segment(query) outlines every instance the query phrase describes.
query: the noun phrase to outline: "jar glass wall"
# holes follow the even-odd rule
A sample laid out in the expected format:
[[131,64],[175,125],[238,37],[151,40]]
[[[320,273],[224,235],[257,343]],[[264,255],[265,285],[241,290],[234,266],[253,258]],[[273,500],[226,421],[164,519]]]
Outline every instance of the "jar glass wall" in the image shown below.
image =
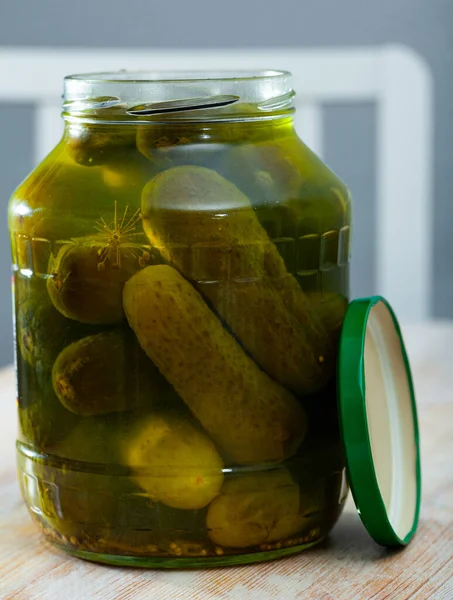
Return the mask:
[[294,130],[290,75],[283,72],[244,73],[134,74],[121,73],[67,77],[64,104],[65,131],[61,142],[12,195],[9,216],[13,262],[19,425],[17,448],[21,489],[31,514],[46,536],[72,554],[103,562],[149,566],[211,566],[258,561],[296,552],[323,539],[337,520],[347,493],[336,406],[335,366],[339,332],[348,301],[351,209],[348,189],[299,139]]

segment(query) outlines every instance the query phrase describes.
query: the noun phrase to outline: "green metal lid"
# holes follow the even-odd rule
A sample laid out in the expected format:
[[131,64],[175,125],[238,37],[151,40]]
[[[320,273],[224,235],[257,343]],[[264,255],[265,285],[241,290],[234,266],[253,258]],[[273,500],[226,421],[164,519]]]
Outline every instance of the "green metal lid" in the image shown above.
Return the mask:
[[417,527],[420,507],[421,487],[418,422],[415,397],[409,364],[398,322],[389,304],[384,298],[377,296],[353,301],[348,307],[341,334],[338,369],[339,413],[349,482],[354,500],[362,521],[369,533],[376,542],[384,546],[396,546],[405,545],[412,539]]

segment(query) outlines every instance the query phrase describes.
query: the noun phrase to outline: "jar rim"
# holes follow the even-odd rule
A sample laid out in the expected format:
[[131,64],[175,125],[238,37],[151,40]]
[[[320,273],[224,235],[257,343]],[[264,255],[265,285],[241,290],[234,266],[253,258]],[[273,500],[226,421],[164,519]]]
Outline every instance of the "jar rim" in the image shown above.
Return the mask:
[[160,83],[165,84],[187,84],[192,82],[217,81],[221,82],[242,81],[247,81],[271,79],[273,80],[291,78],[291,74],[289,71],[268,69],[264,70],[236,70],[223,69],[214,71],[210,70],[165,70],[147,71],[143,70],[135,71],[131,71],[124,69],[116,71],[94,72],[73,74],[65,76],[65,81],[81,81],[93,83],[113,83],[122,84],[151,83],[156,84]]

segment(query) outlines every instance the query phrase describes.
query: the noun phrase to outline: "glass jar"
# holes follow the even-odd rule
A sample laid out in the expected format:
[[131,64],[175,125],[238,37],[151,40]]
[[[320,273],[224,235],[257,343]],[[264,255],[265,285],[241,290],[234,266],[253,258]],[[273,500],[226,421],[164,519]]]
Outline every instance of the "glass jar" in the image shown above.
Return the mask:
[[12,195],[9,211],[13,264],[19,432],[17,445],[20,487],[33,519],[49,539],[73,555],[107,563],[158,567],[215,566],[259,561],[294,553],[323,540],[339,517],[347,492],[336,405],[335,367],[338,337],[348,299],[349,273],[350,194],[344,184],[299,139],[293,128],[291,74],[272,71],[251,73],[109,73],[66,77],[63,110],[65,129],[61,142]]

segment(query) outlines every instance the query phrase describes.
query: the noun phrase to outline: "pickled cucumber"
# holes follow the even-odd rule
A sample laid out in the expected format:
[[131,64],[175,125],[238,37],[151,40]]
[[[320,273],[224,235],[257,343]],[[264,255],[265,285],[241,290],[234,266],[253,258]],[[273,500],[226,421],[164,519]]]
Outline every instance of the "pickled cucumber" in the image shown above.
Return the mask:
[[49,271],[51,275],[48,280],[47,287],[51,299],[55,307],[66,317],[88,324],[108,324],[117,323],[123,320],[122,293],[124,284],[140,267],[139,259],[131,253],[121,251],[119,260],[115,257],[104,262],[101,257],[102,249],[98,246],[89,246],[89,239],[84,243],[70,243],[63,246],[55,258],[51,258],[49,265]]
[[312,505],[301,506],[301,499],[298,485],[293,480],[286,469],[282,468],[274,471],[238,475],[225,482],[219,495],[209,506],[206,522],[210,538],[216,543],[224,547],[241,548],[256,546],[266,542],[281,541],[300,531],[304,524],[304,514],[312,509]]
[[223,482],[222,461],[213,443],[207,436],[188,421],[168,414],[157,414],[149,417],[130,436],[124,452],[126,464],[136,471],[135,481],[155,500],[175,508],[196,510],[206,506],[218,493]]
[[229,564],[256,561],[298,550],[323,538],[338,516],[347,490],[338,421],[333,361],[348,292],[350,203],[345,186],[297,139],[284,97],[281,112],[268,104],[246,106],[240,101],[223,109],[133,117],[113,98],[84,99],[75,103],[78,117],[66,119],[64,139],[12,196],[9,220],[12,246],[15,295],[19,429],[17,448],[20,480],[26,502],[46,537],[71,553],[115,563],[155,566]]
[[142,347],[185,402],[229,460],[240,463],[253,463],[263,461],[280,461],[294,453],[305,435],[306,427],[305,413],[293,395],[271,379],[255,365],[208,307],[198,292],[173,267],[162,265],[146,267],[128,281],[124,290],[124,305],[127,318]]
[[59,355],[54,365],[52,376],[54,390],[63,405],[72,412],[82,415],[95,415],[134,409],[139,407],[148,408],[161,404],[175,394],[171,388],[137,343],[132,334],[124,330],[120,329],[86,337],[66,347]]
[[[159,248],[163,256],[195,284],[257,362],[269,375],[296,393],[305,394],[312,392],[326,384],[334,371],[334,350],[328,336],[295,278],[288,273],[284,261],[258,220],[247,197],[234,185],[213,171],[205,168],[188,166],[169,169],[158,175],[144,188],[142,199],[142,213],[145,230],[152,244]],[[276,330],[281,328],[281,335],[276,335]],[[279,359],[273,361],[270,352]]]

